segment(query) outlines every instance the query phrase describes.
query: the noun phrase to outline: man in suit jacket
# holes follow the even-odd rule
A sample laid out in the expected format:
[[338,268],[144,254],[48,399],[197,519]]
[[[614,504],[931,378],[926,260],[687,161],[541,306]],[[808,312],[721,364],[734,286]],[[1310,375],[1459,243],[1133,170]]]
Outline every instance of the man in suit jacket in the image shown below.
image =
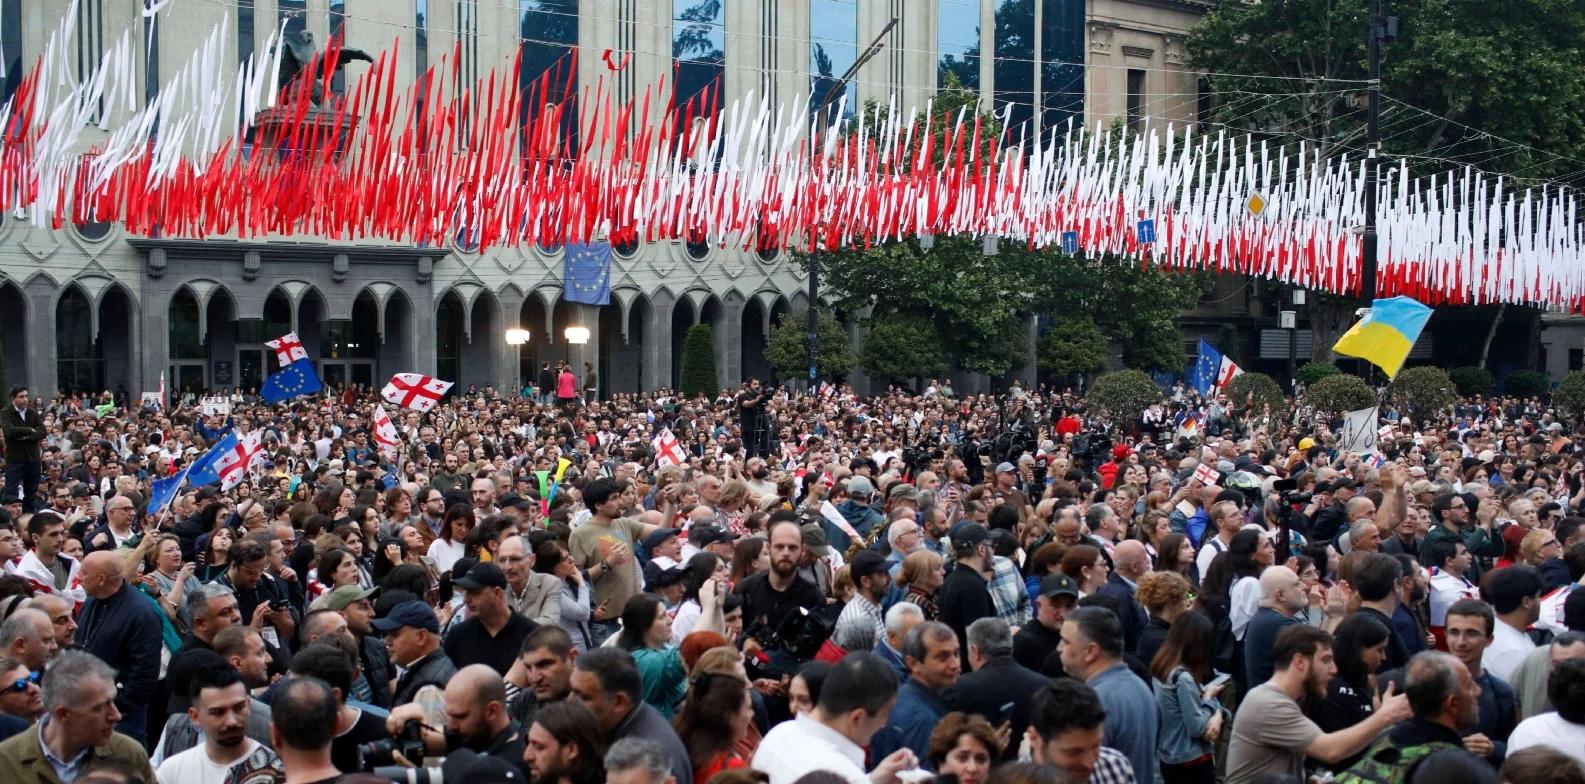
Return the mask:
[[1125,652],[1132,653],[1137,649],[1140,637],[1149,623],[1148,613],[1136,598],[1136,585],[1138,580],[1151,569],[1149,556],[1143,544],[1136,540],[1127,540],[1116,545],[1113,556],[1115,566],[1106,583],[1096,593],[1114,599],[1120,606],[1119,618],[1124,634]]
[[[1012,656],[1013,646],[1011,630],[1005,620],[995,617],[976,620],[967,630],[969,659],[973,672],[960,677],[947,693],[947,700],[952,709],[983,716],[994,725],[1009,722],[1011,739],[1022,739],[1029,722],[1028,709],[1029,697],[1052,680],[1021,665]],[[1019,745],[1013,741],[998,759],[1006,762],[1016,759]]]
[[5,481],[4,490],[0,494],[5,499],[21,498],[25,512],[36,512],[38,486],[42,476],[42,441],[48,436],[40,412],[30,407],[30,392],[25,386],[12,386],[9,395],[10,404],[0,411],[0,432],[4,433]]

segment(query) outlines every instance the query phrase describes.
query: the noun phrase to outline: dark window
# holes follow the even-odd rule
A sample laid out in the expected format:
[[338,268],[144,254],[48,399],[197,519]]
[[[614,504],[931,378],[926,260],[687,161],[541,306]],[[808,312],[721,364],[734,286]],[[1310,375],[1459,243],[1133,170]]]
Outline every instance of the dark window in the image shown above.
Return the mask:
[[945,87],[954,82],[970,89],[977,89],[979,85],[980,51],[980,0],[938,0],[938,31],[937,44],[938,86]]
[[277,0],[279,22],[285,22],[285,33],[289,36],[296,35],[307,29],[307,0]]
[[3,82],[0,82],[0,101],[10,101],[24,75],[21,12],[22,0],[0,0],[0,60],[0,67],[4,68]]
[[1211,85],[1208,79],[1202,78],[1198,80],[1198,88],[1196,110],[1196,121],[1203,126],[1211,122],[1213,110],[1213,102],[1214,96]]
[[1035,25],[1033,0],[1002,0],[996,11],[994,48],[995,56],[995,109],[998,117],[1004,119],[1009,139],[1018,139],[1020,126],[1032,119],[1035,100]]
[[857,5],[851,0],[811,0],[810,55],[811,72],[810,76],[811,110],[818,105],[826,106],[828,118],[845,96],[842,119],[848,119],[856,115],[856,88],[851,80],[842,90],[837,90],[841,77],[853,66],[858,54],[858,30]]
[[104,344],[92,334],[92,306],[85,294],[74,285],[63,294],[57,306],[56,323],[58,386],[68,392],[85,391],[100,391],[104,389]]
[[256,16],[255,0],[238,0],[237,7],[238,16],[237,27],[239,63],[247,63],[253,55],[254,51],[255,26]]
[[437,370],[438,377],[445,379],[457,379],[460,374],[460,357],[463,329],[464,309],[458,296],[453,293],[443,297],[436,314],[436,336]]
[[[555,159],[575,159],[579,146],[577,100],[576,56],[578,41],[579,15],[576,0],[519,0],[521,61],[519,89],[523,93],[521,121],[525,140],[524,149],[531,155]],[[553,107],[560,107],[561,119],[558,125],[540,124],[540,119],[553,112]]]
[[1585,365],[1585,350],[1578,348],[1572,348],[1568,350],[1568,370],[1571,371],[1581,370]]
[[428,0],[415,0],[415,80],[428,70],[428,27],[429,5]]
[[1128,69],[1127,74],[1127,116],[1126,121],[1129,128],[1137,130],[1143,121],[1145,112],[1146,71],[1139,69]]
[[679,139],[690,133],[695,118],[711,119],[720,108],[725,67],[725,17],[724,0],[672,0],[672,56],[675,90],[673,110],[676,114],[675,131]]
[[1085,53],[1085,13],[1083,0],[1042,0],[1041,79],[1042,133],[1047,134],[1065,134],[1070,118],[1082,126],[1085,94],[1084,61]]
[[206,356],[203,345],[198,336],[198,302],[190,291],[184,288],[175,295],[170,304],[168,314],[168,341],[171,360],[186,359],[201,359]]
[[[345,46],[345,23],[346,19],[345,6],[345,0],[330,0],[328,11],[330,40],[334,42],[339,46]],[[344,70],[338,70],[333,76],[331,88],[332,92],[338,95],[343,94],[345,89],[345,75]]]

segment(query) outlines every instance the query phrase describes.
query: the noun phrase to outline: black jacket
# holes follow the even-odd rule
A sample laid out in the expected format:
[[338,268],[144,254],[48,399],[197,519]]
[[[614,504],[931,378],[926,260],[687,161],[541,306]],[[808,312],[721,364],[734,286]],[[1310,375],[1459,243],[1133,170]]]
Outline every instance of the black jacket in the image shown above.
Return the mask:
[[0,428],[4,435],[4,456],[6,461],[11,463],[24,462],[39,462],[42,458],[42,442],[47,436],[40,413],[34,409],[27,409],[19,413],[16,407],[7,402],[0,412]]
[[411,702],[418,690],[427,685],[434,685],[444,689],[447,683],[456,673],[457,669],[451,660],[442,649],[438,649],[422,659],[398,678],[395,691],[390,697],[390,706],[397,706]]
[[390,687],[391,664],[388,650],[380,638],[371,635],[361,640],[361,670],[369,685],[373,704],[388,709],[392,706]]
[[[1028,708],[1030,695],[1048,683],[1050,679],[1031,669],[1022,666],[1008,654],[987,661],[979,670],[961,676],[947,692],[947,700],[952,709],[983,716],[995,726],[1007,720],[1010,724],[1012,738],[1022,738],[1029,723]],[[1005,761],[1015,759],[1018,752],[1017,744],[1009,743],[1000,758]]]
[[1124,636],[1125,651],[1132,652],[1137,650],[1141,635],[1149,623],[1148,613],[1136,598],[1135,590],[1116,572],[1110,572],[1107,583],[1098,590],[1098,594],[1112,598],[1121,605],[1120,619]]
[[88,598],[84,605],[74,639],[77,648],[95,655],[115,669],[117,676],[117,707],[124,712],[147,707],[159,679],[160,649],[163,644],[161,615],[154,605],[124,581],[118,592],[103,600]]
[[959,563],[947,576],[937,594],[938,620],[953,629],[960,640],[967,640],[966,630],[969,625],[981,618],[997,616],[986,578],[972,568]]
[[1059,631],[1050,629],[1035,619],[1020,629],[1013,639],[1014,650],[1013,655],[1016,662],[1026,669],[1040,672],[1047,657],[1055,654],[1060,640]]

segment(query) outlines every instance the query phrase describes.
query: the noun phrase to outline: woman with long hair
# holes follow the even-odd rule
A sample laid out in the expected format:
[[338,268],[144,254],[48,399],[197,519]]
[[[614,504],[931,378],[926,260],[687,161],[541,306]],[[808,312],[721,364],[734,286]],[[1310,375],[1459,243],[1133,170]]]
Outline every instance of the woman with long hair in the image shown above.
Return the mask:
[[718,510],[725,521],[728,529],[740,537],[751,534],[744,525],[750,494],[749,486],[740,479],[734,479],[727,482],[722,486],[717,504]]
[[466,540],[475,523],[473,509],[466,504],[452,504],[446,509],[439,534],[429,547],[427,554],[441,572],[449,572],[458,558],[464,557]]
[[592,643],[591,622],[605,620],[605,608],[603,603],[597,608],[591,606],[591,590],[585,573],[575,565],[564,545],[556,540],[549,540],[542,543],[536,551],[534,570],[538,572],[554,575],[561,580],[563,589],[560,601],[560,626],[567,631],[579,653],[586,651]]
[[1099,549],[1093,546],[1081,544],[1069,547],[1059,563],[1059,571],[1073,579],[1078,585],[1081,597],[1095,594],[1106,584],[1110,569]]
[[1143,540],[1154,568],[1159,568],[1160,555],[1166,540],[1172,533],[1169,516],[1162,512],[1155,510],[1149,510],[1142,515],[1136,526],[1139,539]]
[[[643,682],[643,700],[669,719],[673,716],[687,691],[686,672],[682,664],[679,646],[671,644],[671,620],[662,601],[654,594],[640,593],[630,597],[621,614],[621,628],[616,645],[632,654]],[[720,631],[724,625],[719,601],[721,588],[719,580],[712,579],[700,590],[700,599],[704,609],[695,627],[699,631]]]
[[194,573],[200,584],[210,582],[224,575],[229,567],[229,551],[234,540],[234,534],[229,527],[219,526],[197,542],[198,564]]
[[1158,548],[1155,570],[1165,572],[1175,572],[1186,578],[1191,585],[1198,586],[1200,581],[1195,562],[1195,551],[1191,540],[1186,534],[1173,532],[1162,538]]
[[984,718],[976,714],[966,714],[960,711],[953,711],[943,716],[929,736],[928,757],[932,767],[939,776],[955,775],[959,784],[984,784],[993,763],[1001,751],[1002,745],[995,728]]
[[816,660],[804,663],[790,681],[787,690],[789,712],[795,717],[810,714],[818,703],[821,690],[826,678],[832,670],[832,663]]
[[1190,610],[1193,602],[1192,586],[1177,572],[1149,572],[1138,579],[1135,593],[1138,600],[1148,613],[1149,623],[1140,635],[1135,654],[1143,662],[1150,662],[1165,640],[1174,621],[1184,613]]
[[680,644],[683,638],[693,631],[702,613],[702,606],[699,596],[699,592],[705,583],[714,578],[724,579],[726,575],[726,565],[718,556],[709,552],[699,552],[689,559],[685,568],[684,598],[674,612],[671,624],[671,643]]
[[1158,749],[1163,784],[1214,784],[1216,777],[1213,751],[1226,719],[1217,698],[1227,682],[1211,683],[1214,675],[1211,663],[1214,628],[1212,621],[1203,613],[1187,612],[1178,617],[1149,664],[1159,715]]
[[728,587],[733,589],[749,576],[759,573],[768,572],[770,567],[769,550],[766,539],[758,536],[741,537],[734,545]]
[[[1369,615],[1354,612],[1344,619],[1334,633],[1333,651],[1337,672],[1328,684],[1325,699],[1310,700],[1307,715],[1325,732],[1332,732],[1353,726],[1370,717],[1378,705],[1374,674],[1386,658],[1390,631],[1384,624]],[[1363,756],[1363,751],[1330,767],[1335,771],[1345,770]]]
[[[342,547],[352,554],[359,573],[358,584],[363,589],[372,588],[374,584],[370,571],[372,559],[364,543],[374,541],[366,537],[364,530],[354,523],[350,521],[336,525],[331,534],[342,542]],[[372,508],[361,507],[371,512]]]
[[1230,617],[1235,638],[1242,641],[1247,625],[1259,608],[1261,597],[1258,580],[1261,573],[1273,563],[1275,556],[1274,544],[1264,531],[1247,528],[1235,534],[1226,551],[1233,573],[1233,581],[1228,589]]
[[310,576],[309,589],[310,601],[344,585],[361,587],[359,566],[354,555],[349,551],[341,547],[333,547],[320,554],[318,565]]
[[689,679],[686,699],[673,721],[673,726],[688,752],[694,771],[694,782],[707,782],[713,776],[723,770],[747,767],[747,762],[734,750],[740,739],[748,736],[754,717],[754,713],[747,683],[733,675],[702,671]]
[[934,595],[944,582],[944,558],[925,548],[905,556],[902,567],[895,580],[898,586],[906,589],[906,594],[901,600],[919,606],[927,620],[935,620],[940,612]]

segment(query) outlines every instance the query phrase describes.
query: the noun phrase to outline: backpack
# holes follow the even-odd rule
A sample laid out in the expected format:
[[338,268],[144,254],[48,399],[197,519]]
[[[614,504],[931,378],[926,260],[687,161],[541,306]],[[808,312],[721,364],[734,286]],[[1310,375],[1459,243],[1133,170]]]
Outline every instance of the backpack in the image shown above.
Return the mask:
[[1334,784],[1402,784],[1410,779],[1412,773],[1422,760],[1436,751],[1459,748],[1451,744],[1439,741],[1404,747],[1395,746],[1388,738],[1382,738],[1372,745],[1358,762],[1334,778]]

